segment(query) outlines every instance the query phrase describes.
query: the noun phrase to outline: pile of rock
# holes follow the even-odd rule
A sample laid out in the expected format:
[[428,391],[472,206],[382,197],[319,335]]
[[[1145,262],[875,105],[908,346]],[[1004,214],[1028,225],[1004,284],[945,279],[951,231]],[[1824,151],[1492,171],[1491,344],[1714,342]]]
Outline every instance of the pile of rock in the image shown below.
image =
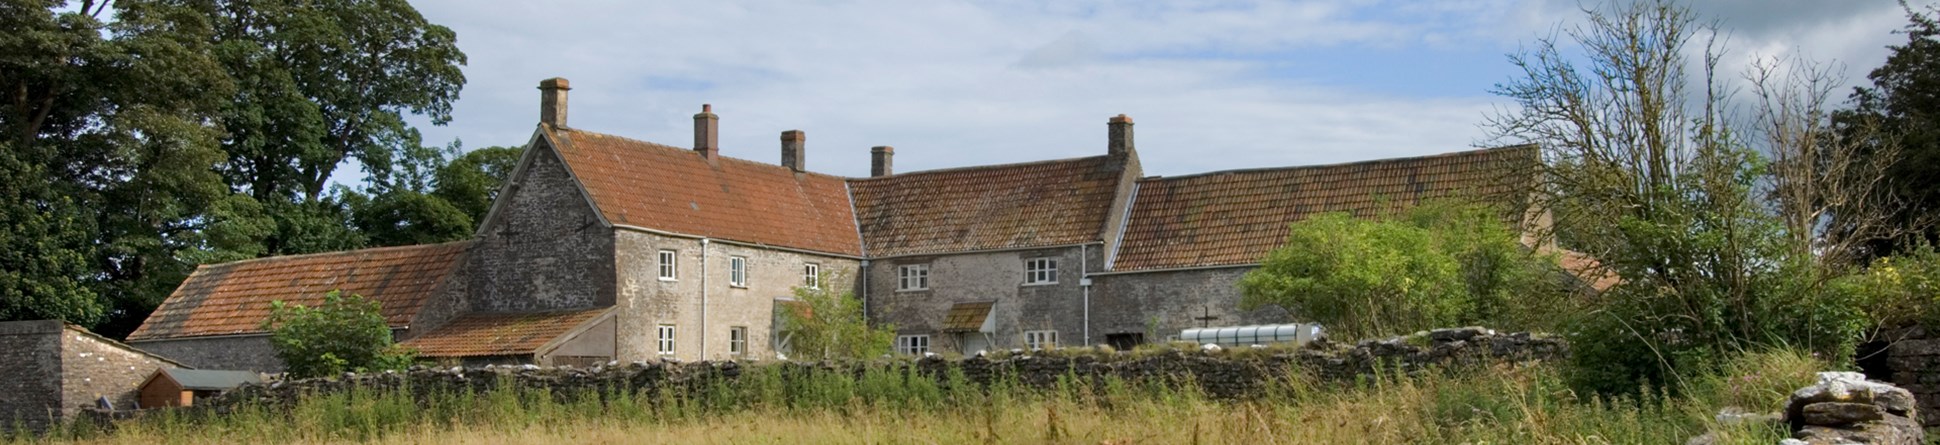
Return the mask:
[[1915,445],[1922,443],[1925,435],[1915,419],[1917,402],[1909,391],[1889,384],[1865,380],[1864,374],[1849,372],[1825,372],[1820,374],[1818,383],[1795,391],[1788,402],[1785,413],[1794,436],[1783,444],[1846,444],[1851,443],[1896,445],[1900,444]]

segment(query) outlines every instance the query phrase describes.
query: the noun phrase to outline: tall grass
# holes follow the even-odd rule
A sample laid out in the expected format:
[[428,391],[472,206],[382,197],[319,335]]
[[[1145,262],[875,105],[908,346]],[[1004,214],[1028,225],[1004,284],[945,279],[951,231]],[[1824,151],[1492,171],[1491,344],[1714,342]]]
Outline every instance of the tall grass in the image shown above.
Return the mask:
[[1047,389],[1034,389],[1009,378],[978,386],[958,372],[935,379],[908,369],[878,369],[859,374],[756,365],[732,383],[715,383],[687,392],[560,394],[542,390],[505,387],[489,391],[438,392],[413,396],[409,388],[393,391],[358,390],[313,396],[284,411],[247,405],[223,414],[193,411],[160,411],[116,425],[112,431],[71,427],[39,439],[11,438],[12,443],[34,442],[124,444],[185,443],[993,443],[1457,443],[1582,444],[1678,443],[1707,430],[1718,430],[1723,443],[1774,443],[1783,436],[1776,427],[1757,425],[1721,426],[1711,419],[1721,404],[1762,404],[1745,408],[1771,411],[1773,397],[1808,382],[1821,363],[1800,353],[1750,354],[1732,367],[1756,378],[1718,376],[1676,398],[1655,394],[1618,400],[1579,396],[1552,365],[1502,366],[1477,372],[1375,377],[1356,383],[1323,382],[1305,375],[1290,375],[1269,385],[1264,396],[1245,402],[1213,401],[1190,385],[1158,380],[1088,379],[1069,374]]

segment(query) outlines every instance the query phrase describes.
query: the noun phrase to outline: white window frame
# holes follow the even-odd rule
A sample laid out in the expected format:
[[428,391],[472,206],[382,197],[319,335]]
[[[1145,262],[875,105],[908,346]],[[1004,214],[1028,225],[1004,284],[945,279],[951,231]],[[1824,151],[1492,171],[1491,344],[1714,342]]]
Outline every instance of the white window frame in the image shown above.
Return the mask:
[[912,264],[910,265],[903,265],[898,267],[898,284],[897,291],[920,291],[929,289],[929,264]]
[[672,324],[658,324],[656,330],[657,355],[666,356],[671,356],[676,354],[676,325]]
[[733,287],[747,287],[748,276],[747,265],[747,258],[740,256],[730,256],[729,279],[729,284]]
[[747,354],[746,343],[747,345],[747,328],[744,326],[731,326],[729,330],[729,351],[732,356],[740,357]]
[[1025,285],[1049,285],[1058,283],[1057,274],[1058,263],[1057,258],[1045,257],[1025,259]]
[[923,355],[930,352],[930,335],[899,335],[896,340],[896,352],[905,355]]
[[1024,331],[1024,338],[1027,349],[1031,350],[1056,349],[1058,342],[1058,332],[1053,330]]
[[820,289],[820,268],[819,263],[804,263],[804,286],[811,289]]
[[677,251],[673,250],[659,250],[657,256],[658,262],[658,279],[662,281],[677,281]]

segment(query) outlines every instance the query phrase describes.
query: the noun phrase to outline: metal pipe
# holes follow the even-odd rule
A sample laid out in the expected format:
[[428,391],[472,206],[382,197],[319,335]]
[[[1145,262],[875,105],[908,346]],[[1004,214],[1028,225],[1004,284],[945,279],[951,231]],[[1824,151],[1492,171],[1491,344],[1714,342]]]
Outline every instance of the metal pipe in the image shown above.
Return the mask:
[[1081,245],[1081,254],[1080,258],[1081,264],[1081,277],[1080,282],[1083,295],[1083,333],[1084,345],[1088,346],[1092,345],[1091,338],[1089,333],[1090,327],[1089,309],[1090,305],[1090,289],[1091,285],[1089,276],[1088,263],[1088,244],[1086,245]]
[[701,257],[701,299],[699,335],[700,353],[698,357],[702,360],[706,360],[707,318],[708,300],[707,269],[710,239],[705,237],[700,239],[702,248]]

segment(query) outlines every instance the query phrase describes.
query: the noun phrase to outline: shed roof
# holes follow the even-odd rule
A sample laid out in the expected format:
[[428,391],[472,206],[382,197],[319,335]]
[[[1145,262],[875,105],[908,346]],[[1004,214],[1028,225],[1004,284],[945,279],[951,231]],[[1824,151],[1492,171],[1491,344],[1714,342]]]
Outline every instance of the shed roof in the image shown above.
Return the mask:
[[165,375],[187,390],[226,390],[235,388],[243,384],[260,384],[264,381],[258,373],[250,371],[228,370],[202,370],[171,368],[162,368],[156,372]]
[[995,302],[955,303],[946,315],[942,329],[946,332],[974,332],[982,329]]
[[555,148],[603,216],[612,224],[635,226],[678,233],[854,256],[860,256],[860,243],[846,185],[841,177],[809,172],[797,172],[781,166],[725,157],[710,159],[693,150],[586,131],[543,126]]
[[593,322],[610,312],[612,307],[579,310],[525,313],[474,313],[462,315],[444,325],[400,343],[416,349],[421,357],[467,357],[524,355],[533,354],[550,342]]
[[310,305],[319,304],[329,290],[361,295],[381,303],[381,313],[392,328],[406,328],[427,298],[439,288],[458,263],[471,241],[450,243],[376,248],[314,254],[272,257],[200,266],[128,337],[130,341],[156,340],[186,337],[262,333],[261,323],[269,316],[271,301]]
[[1152,177],[1139,180],[1125,231],[1112,265],[1113,270],[1140,270],[1258,264],[1268,251],[1285,243],[1290,223],[1321,213],[1346,212],[1361,217],[1383,215],[1429,200],[1447,198],[1501,199],[1513,196],[1513,192],[1531,190],[1538,152],[1535,146],[1513,146],[1420,157],[1389,159],[1331,165],[1216,172],[1178,177]]
[[868,254],[873,257],[1078,244],[1099,240],[1127,162],[1111,155],[1082,158],[916,172],[882,177],[850,179],[855,211]]

